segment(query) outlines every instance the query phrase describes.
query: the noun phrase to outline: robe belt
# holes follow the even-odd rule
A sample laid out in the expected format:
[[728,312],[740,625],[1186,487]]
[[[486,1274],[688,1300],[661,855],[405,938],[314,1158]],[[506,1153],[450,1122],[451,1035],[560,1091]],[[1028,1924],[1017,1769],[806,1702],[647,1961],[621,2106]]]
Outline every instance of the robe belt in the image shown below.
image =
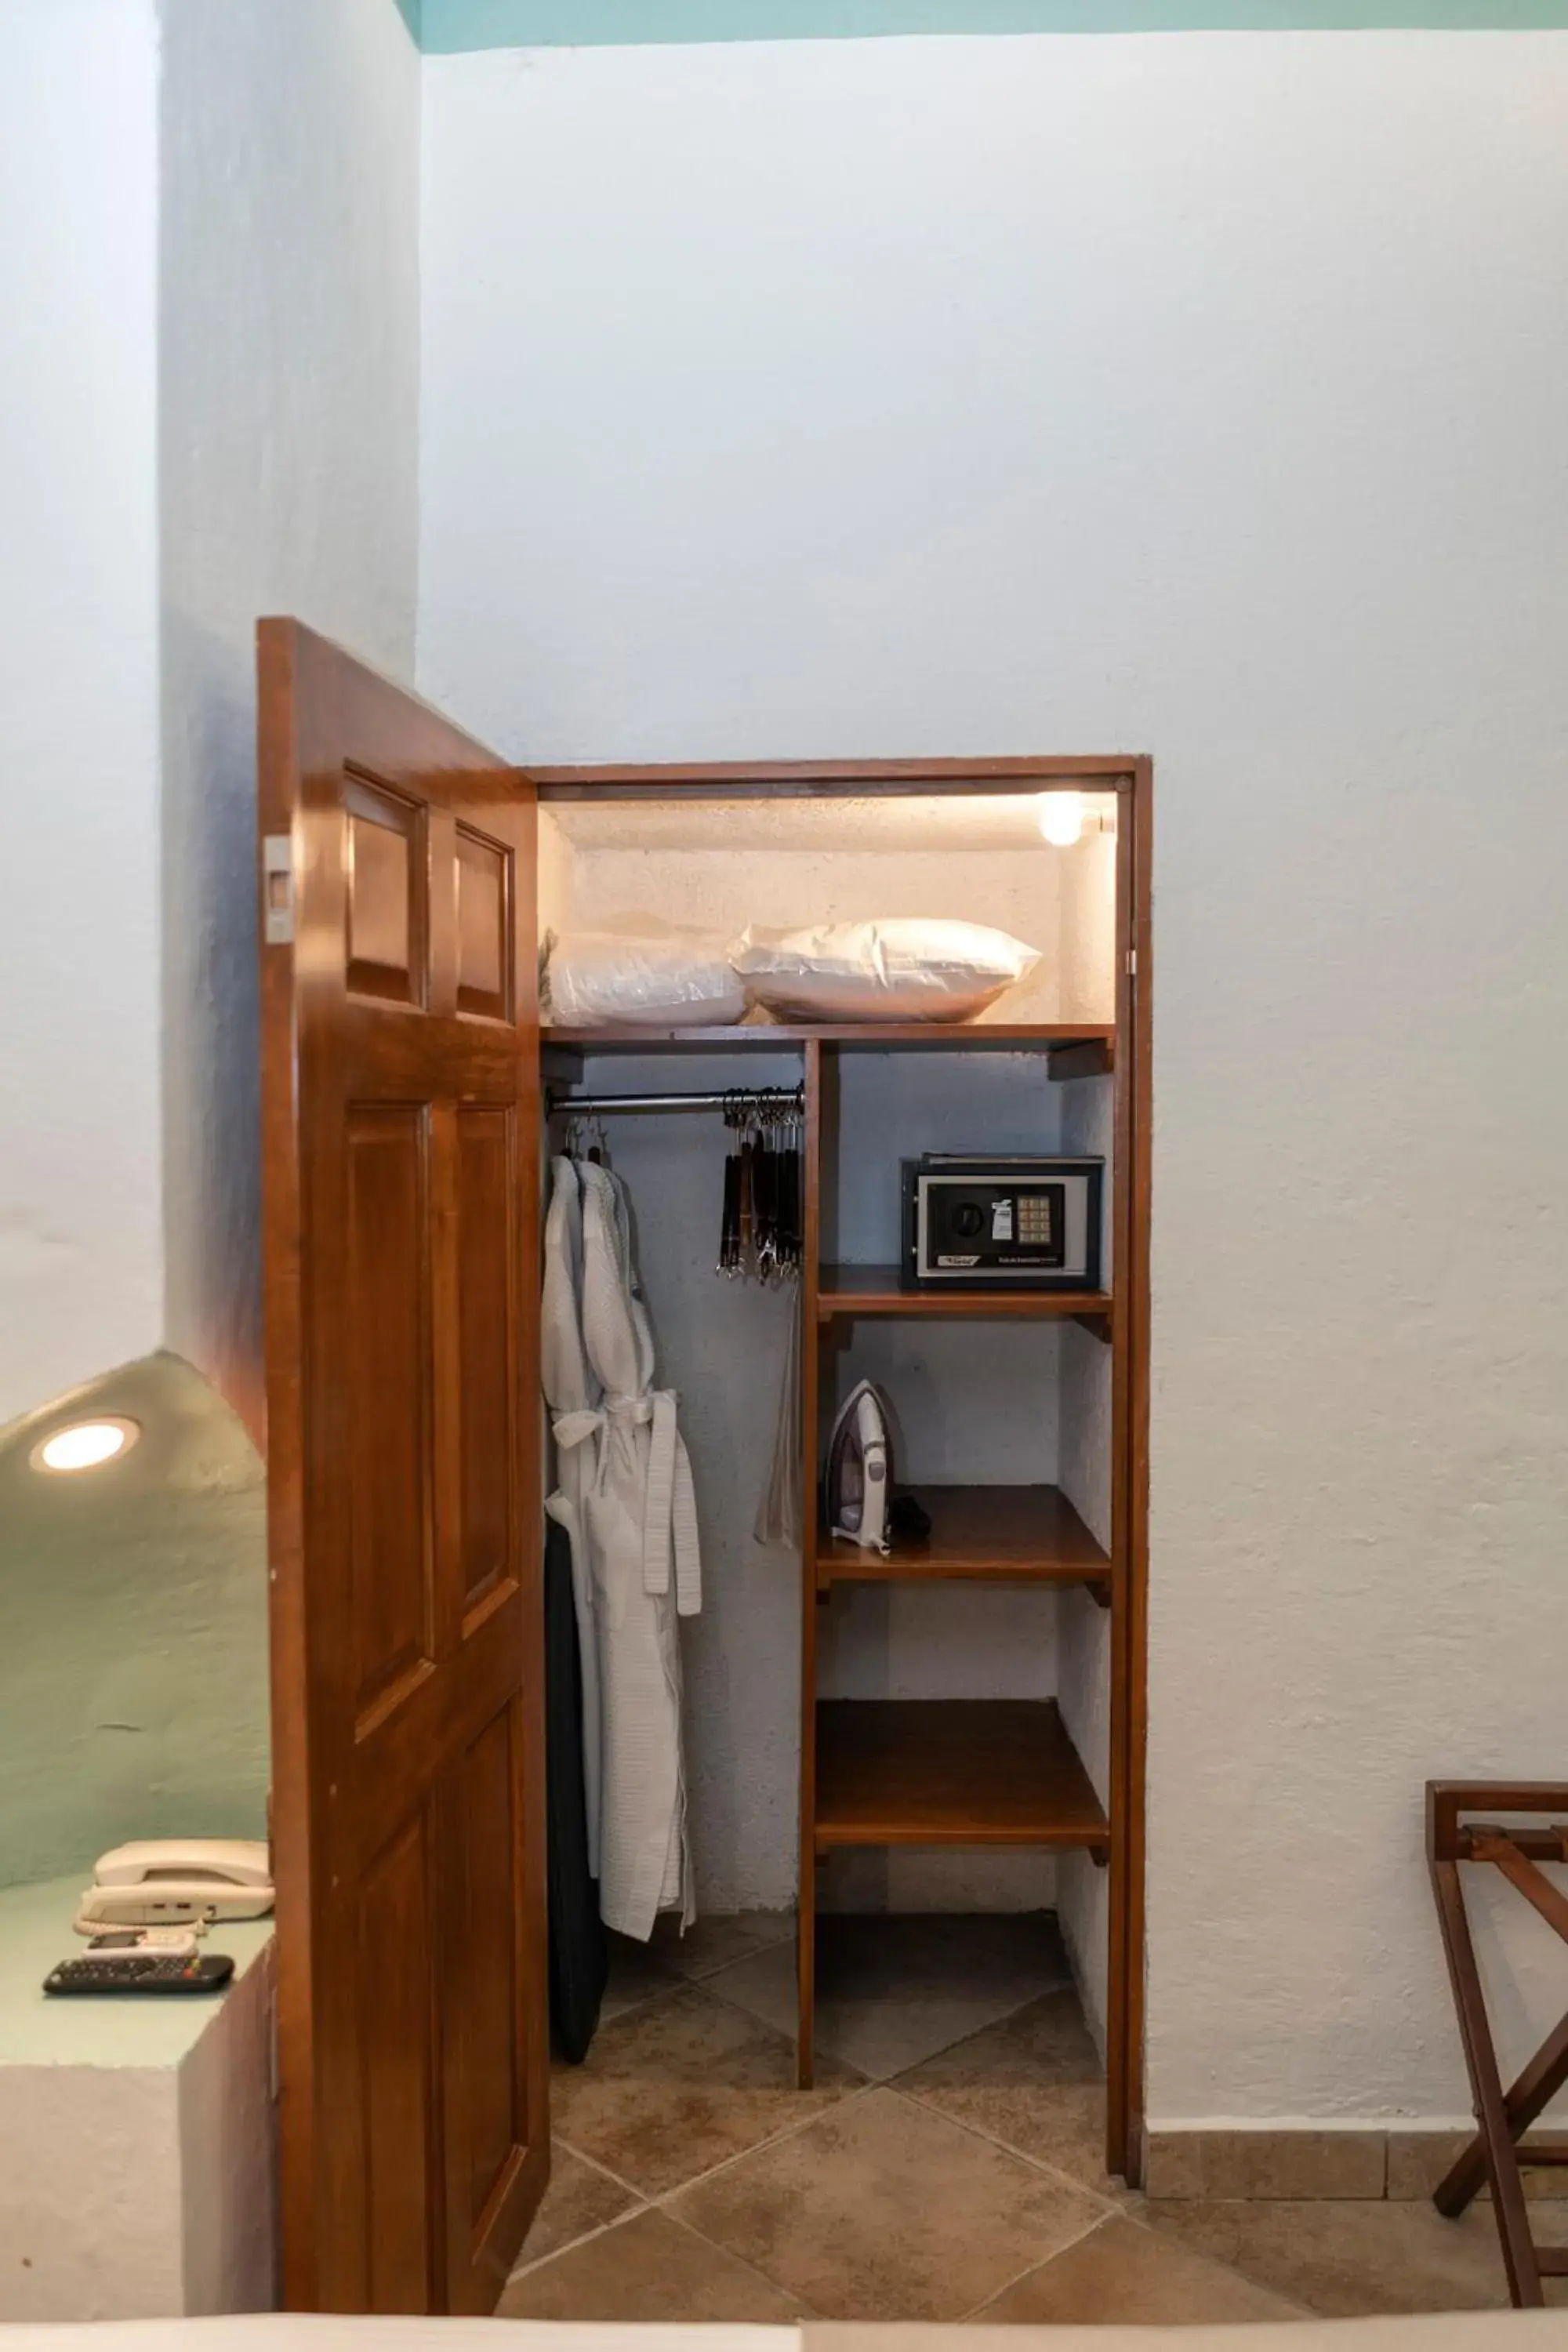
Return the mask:
[[605,1424],[605,1413],[593,1408],[567,1410],[552,1417],[552,1433],[557,1446],[569,1451],[603,1430]]
[[[675,1563],[677,1610],[681,1616],[700,1613],[701,1605],[700,1564],[694,1492],[688,1451],[678,1429],[676,1391],[665,1389],[634,1396],[609,1394],[604,1399],[604,1421],[652,1426],[643,1524],[643,1580],[645,1591],[654,1596],[668,1592],[671,1556]],[[599,1461],[601,1480],[607,1467],[607,1447]]]

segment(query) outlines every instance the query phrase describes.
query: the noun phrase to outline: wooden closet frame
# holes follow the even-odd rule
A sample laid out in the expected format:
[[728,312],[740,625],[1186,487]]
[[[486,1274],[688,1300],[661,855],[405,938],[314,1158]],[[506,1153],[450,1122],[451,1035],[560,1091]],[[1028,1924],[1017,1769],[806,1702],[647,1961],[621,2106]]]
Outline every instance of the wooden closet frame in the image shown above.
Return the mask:
[[[1106,2144],[1108,2169],[1140,2186],[1143,2170],[1144,1916],[1152,957],[1152,761],[1144,755],[956,760],[638,764],[531,768],[541,802],[952,796],[1078,789],[1117,793],[1115,1034],[1113,1052],[1112,1290],[1109,1317],[1112,1349],[1110,1759]],[[818,1241],[820,1229],[824,1037],[810,1029],[777,1030],[769,1036],[802,1045],[807,1101],[807,1234],[802,1296],[806,1528],[816,1528],[817,1510]],[[810,2082],[815,1979],[816,1843],[815,1651],[818,1592],[808,1553],[803,1558],[800,1933],[801,2081]],[[1060,1077],[1105,1068],[1100,1048],[1065,1044],[1051,1056]],[[930,1301],[957,1315],[977,1311],[973,1297]],[[888,1044],[917,1044],[921,1033],[882,1031]],[[679,1039],[694,1049],[706,1041],[699,1030]],[[879,1033],[866,1031],[858,1042],[874,1046]],[[569,1041],[592,1051],[591,1038]]]

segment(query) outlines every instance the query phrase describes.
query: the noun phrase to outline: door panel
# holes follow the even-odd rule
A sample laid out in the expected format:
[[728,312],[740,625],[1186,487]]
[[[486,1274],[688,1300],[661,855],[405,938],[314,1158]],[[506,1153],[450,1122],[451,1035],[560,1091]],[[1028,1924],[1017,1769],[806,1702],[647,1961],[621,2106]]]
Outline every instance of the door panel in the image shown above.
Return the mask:
[[282,2195],[286,2300],[292,2308],[436,2312],[492,2309],[544,2184],[547,2158],[541,1523],[537,1417],[538,1097],[532,786],[426,708],[291,622],[261,624],[261,830],[291,841],[295,939],[262,949],[264,1183]]
[[420,1106],[373,1107],[350,1104],[344,1112],[347,1177],[347,1269],[343,1315],[347,1377],[343,1402],[349,1426],[345,1465],[356,1735],[363,1736],[366,1714],[390,1685],[429,1656],[434,1639],[425,1425],[429,1408],[426,1118]]
[[511,1286],[504,1277],[510,1243],[510,1204],[516,1181],[510,1112],[467,1107],[457,1114],[458,1440],[461,1470],[458,1540],[464,1618],[490,1590],[514,1572],[510,1555],[514,1477],[507,1433],[511,1421],[516,1339],[507,1313]]
[[423,1000],[425,911],[419,807],[385,783],[345,775],[342,802],[348,817],[347,915],[348,946],[347,983],[351,992],[412,1003]]
[[[500,1860],[510,1840],[515,1851],[527,1831],[517,1811],[518,1752],[527,1745],[527,1702],[514,1697],[499,1707],[470,1744],[449,1822],[450,1847],[464,1878],[465,1901],[447,1918],[454,1941],[446,1959],[446,1981],[455,1989],[455,2030],[448,2040],[445,2107],[448,2276],[489,2279],[494,2246],[513,2243],[526,2228],[533,2201],[526,2164],[527,2128],[516,2104],[531,2074],[524,2053],[511,2068],[496,2063],[496,2045],[510,2021],[544,2014],[548,1998],[545,1951],[531,1940],[516,1901],[517,1879]],[[532,1989],[521,2009],[507,1990],[513,1977]],[[504,2273],[489,2292],[488,2305],[495,2301]]]
[[[462,1848],[467,1896],[462,1944],[457,1958],[460,1974],[461,2007],[472,2028],[464,2059],[509,2045],[511,2032],[512,1929],[508,1871],[495,1863],[509,1852],[512,1835],[512,1708],[497,1715],[468,1752],[459,1783],[463,1816]],[[469,2232],[483,2215],[510,2163],[518,2135],[513,2102],[514,2067],[480,2063],[466,2066],[468,2096],[455,2118],[464,2168],[463,2212]]]
[[458,1002],[459,1012],[506,1021],[511,1017],[510,987],[511,917],[509,860],[502,846],[461,825],[457,828],[458,954]]
[[[431,2156],[436,2132],[430,2021],[436,1993],[429,1932],[435,1889],[426,1816],[422,1809],[368,1865],[358,1905],[357,2002],[363,2022],[365,2176],[362,2254],[369,2277],[368,2309],[403,2313],[430,2309],[438,2290],[432,2228],[433,2188]],[[391,1952],[400,1955],[395,1968],[386,1966]]]

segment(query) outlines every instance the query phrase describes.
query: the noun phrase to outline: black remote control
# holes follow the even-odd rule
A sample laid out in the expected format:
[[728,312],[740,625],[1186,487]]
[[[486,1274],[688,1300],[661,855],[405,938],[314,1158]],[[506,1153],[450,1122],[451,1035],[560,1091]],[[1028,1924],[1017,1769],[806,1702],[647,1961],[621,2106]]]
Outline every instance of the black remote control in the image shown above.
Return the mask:
[[233,1958],[219,1954],[176,1956],[151,1949],[145,1955],[109,1961],[86,1957],[69,1959],[58,1965],[44,1981],[44,1993],[52,1996],[161,1995],[212,1992],[222,1989],[234,1975]]

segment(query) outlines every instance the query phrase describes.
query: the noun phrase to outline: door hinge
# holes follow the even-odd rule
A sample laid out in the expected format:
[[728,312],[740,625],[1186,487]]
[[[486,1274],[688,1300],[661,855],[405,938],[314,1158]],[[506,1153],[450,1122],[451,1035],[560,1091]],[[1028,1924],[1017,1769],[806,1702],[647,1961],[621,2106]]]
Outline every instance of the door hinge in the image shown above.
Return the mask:
[[263,889],[263,932],[266,944],[289,944],[294,940],[294,884],[291,840],[289,835],[265,835],[262,845]]
[[1125,971],[1129,976],[1135,976],[1137,971],[1137,952],[1135,948],[1130,948],[1126,952]]

